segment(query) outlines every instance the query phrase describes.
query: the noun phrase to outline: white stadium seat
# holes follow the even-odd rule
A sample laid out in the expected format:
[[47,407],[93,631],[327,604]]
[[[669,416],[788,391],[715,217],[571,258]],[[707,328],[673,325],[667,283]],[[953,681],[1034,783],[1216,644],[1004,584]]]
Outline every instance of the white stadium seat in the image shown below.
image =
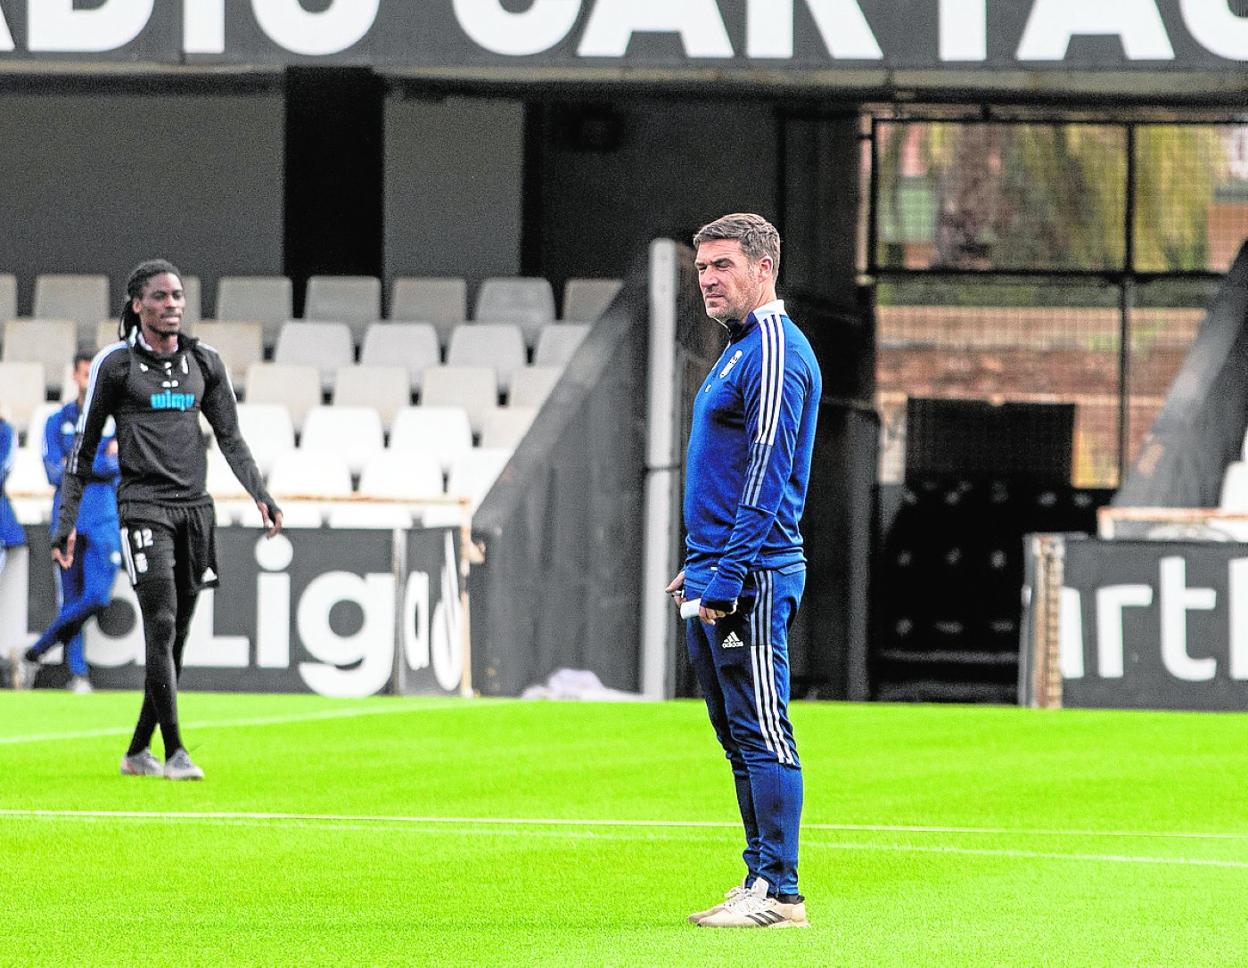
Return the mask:
[[485,413],[498,405],[497,376],[492,367],[456,366],[448,365],[426,369],[421,398],[422,406],[451,406],[460,407],[467,411],[472,432],[477,435],[481,432]]
[[332,389],[336,369],[354,363],[354,345],[349,327],[345,323],[329,322],[312,322],[292,320],[284,324],[278,338],[274,354],[274,363],[317,366],[321,374],[323,390],[328,391]]
[[466,280],[458,277],[398,277],[393,281],[389,311],[386,318],[399,321],[426,321],[442,328],[456,325],[467,318]]
[[453,331],[448,348],[447,366],[487,366],[493,368],[498,378],[498,391],[505,394],[510,389],[511,373],[527,364],[527,355],[523,336],[518,326],[510,323],[477,323],[459,326]]
[[258,322],[234,321],[202,321],[195,326],[195,336],[217,352],[225,364],[233,383],[241,385],[250,366],[263,361],[262,328]]
[[37,405],[31,413],[24,437],[24,447],[37,453],[42,457],[45,430],[47,421],[52,414],[60,410],[64,404],[59,401],[54,402],[44,402]]
[[1224,511],[1237,512],[1248,512],[1248,462],[1236,461],[1228,465],[1223,477],[1219,504],[1219,508]]
[[509,406],[540,407],[557,382],[562,373],[562,368],[557,366],[532,365],[517,370],[513,373],[511,387],[508,399]]
[[444,492],[443,470],[437,456],[412,450],[390,450],[371,457],[364,467],[360,478],[359,495],[364,496],[413,501],[442,496]]
[[109,299],[109,284],[107,276],[96,274],[39,274],[35,280],[32,316],[39,319],[73,320],[75,324],[93,326],[100,320],[112,315]]
[[5,491],[9,497],[15,514],[23,524],[46,524],[50,518],[53,490],[48,481],[40,452],[20,447],[14,454],[13,464],[5,484]]
[[0,359],[6,362],[32,362],[41,364],[43,371],[43,383],[45,388],[55,394],[61,391],[64,369],[70,363],[77,348],[77,325],[69,319],[10,320],[4,324],[3,347]]
[[442,364],[438,333],[431,323],[390,322],[386,323],[375,323],[366,329],[360,355],[360,363],[367,365],[403,365],[408,371],[410,389],[419,394],[422,384],[423,373],[428,367]]
[[411,404],[411,395],[408,372],[400,365],[354,365],[339,368],[336,374],[333,400],[335,406],[363,406],[372,408],[378,412],[386,429],[391,428],[398,411]]
[[17,296],[17,283],[16,276],[10,273],[0,273],[0,320],[14,318],[18,316],[17,307],[18,303]]
[[526,434],[536,415],[536,408],[530,407],[511,406],[497,408],[486,415],[481,436],[481,447],[514,450]]
[[339,406],[318,406],[309,410],[300,439],[300,450],[333,454],[345,462],[352,474],[359,474],[367,460],[384,449],[384,435],[381,420],[377,411],[369,407]]
[[463,454],[453,463],[448,477],[447,490],[448,495],[468,498],[474,510],[486,496],[510,459],[511,451],[506,449],[475,448]]
[[337,455],[320,451],[295,450],[282,455],[276,460],[268,482],[269,491],[282,508],[285,523],[291,527],[319,527],[332,506],[316,499],[351,496],[351,475],[346,462]]
[[248,368],[245,384],[245,399],[247,403],[276,403],[287,407],[296,432],[301,430],[306,414],[312,407],[320,405],[322,401],[320,372],[315,367],[268,363],[257,363]]
[[44,369],[42,363],[29,361],[9,362],[0,360],[0,412],[17,430],[19,434],[27,432],[33,411],[46,401]]
[[436,461],[443,471],[448,471],[455,458],[472,448],[472,430],[467,412],[462,407],[421,405],[423,406],[404,408],[396,417],[390,440],[390,451],[416,453]]
[[473,316],[474,320],[496,322],[512,322],[521,325],[527,334],[532,333],[534,338],[543,324],[556,320],[555,303],[552,288],[548,280],[538,277],[494,277],[484,280],[477,294]]
[[538,338],[534,356],[534,365],[565,366],[590,331],[590,324],[564,323],[554,323],[544,326]]
[[338,276],[314,275],[308,280],[303,318],[309,320],[333,320],[348,324],[352,329],[361,332],[368,323],[381,318],[381,280],[371,276]]
[[274,346],[282,324],[293,316],[292,281],[284,276],[223,276],[218,283],[214,318],[221,321],[253,321],[261,323],[265,347]]
[[278,457],[295,449],[295,431],[290,412],[285,405],[273,403],[248,403],[240,403],[237,408],[239,429],[262,473],[267,475]]
[[611,278],[573,278],[567,280],[564,289],[562,319],[572,321],[595,321],[609,305],[622,287],[622,280]]

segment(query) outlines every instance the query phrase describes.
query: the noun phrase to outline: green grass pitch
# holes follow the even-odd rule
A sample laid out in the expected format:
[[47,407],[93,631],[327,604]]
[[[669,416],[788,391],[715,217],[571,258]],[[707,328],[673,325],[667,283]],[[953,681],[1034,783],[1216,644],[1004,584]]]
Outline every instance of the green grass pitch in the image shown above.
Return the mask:
[[137,694],[2,693],[0,702],[0,965],[617,965],[621,966],[1238,965],[1248,964],[1248,716],[1032,710],[992,707],[795,704],[793,714],[807,782],[801,880],[813,925],[808,931],[710,930],[687,925],[685,913],[710,904],[740,876],[740,839],[730,778],[699,703],[577,704],[382,698],[342,702],[314,696],[182,695],[183,734],[208,780],[197,784],[117,775]]

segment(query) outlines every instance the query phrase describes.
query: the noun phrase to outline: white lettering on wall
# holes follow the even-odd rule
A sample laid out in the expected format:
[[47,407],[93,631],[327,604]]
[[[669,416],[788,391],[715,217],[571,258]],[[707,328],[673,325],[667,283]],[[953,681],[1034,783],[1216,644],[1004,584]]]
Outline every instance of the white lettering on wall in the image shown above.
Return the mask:
[[680,3],[669,0],[601,0],[593,9],[578,49],[580,57],[624,57],[633,34],[641,32],[680,33],[686,56],[700,58],[731,58],[734,52],[724,23],[715,0],[684,0]]
[[1145,607],[1151,605],[1153,600],[1153,590],[1147,584],[1107,586],[1097,589],[1096,595],[1098,674],[1103,678],[1122,678],[1124,673],[1124,609],[1131,607]]
[[225,0],[184,0],[183,15],[183,48],[186,53],[213,54],[220,54],[225,52]]
[[987,0],[941,0],[939,24],[939,54],[941,62],[981,62],[987,60]]
[[1059,668],[1063,679],[1081,679],[1085,673],[1084,644],[1082,613],[1082,596],[1077,589],[1063,587],[1060,591],[1059,600]]
[[481,47],[493,53],[511,56],[528,56],[546,51],[560,43],[572,29],[581,10],[581,0],[536,0],[524,12],[510,12],[503,8],[499,0],[454,0],[453,9],[458,22],[466,34]]
[[256,661],[258,668],[290,668],[290,652],[291,578],[284,571],[293,562],[294,550],[291,542],[283,533],[270,538],[257,539],[254,551],[255,559],[261,570],[257,575]]
[[133,41],[142,31],[151,17],[154,0],[107,0],[95,9],[74,9],[73,0],[32,0],[28,4],[28,48],[33,52],[103,52],[117,49]]
[[1248,18],[1234,13],[1230,9],[1226,0],[1181,0],[1181,10],[1184,21],[1193,38],[1212,53],[1231,60],[1248,61]]
[[1230,654],[1229,669],[1231,678],[1235,680],[1248,680],[1248,559],[1234,559],[1229,564],[1228,570],[1229,598],[1228,620],[1230,643],[1229,650]]
[[349,48],[361,40],[374,25],[381,0],[335,0],[321,12],[309,12],[296,0],[251,0],[256,20],[266,35],[277,44],[294,53],[311,56],[322,56],[337,53]]
[[214,626],[215,608],[215,589],[206,589],[200,593],[188,633],[184,657],[184,666],[211,668],[248,668],[250,661],[250,638],[245,635],[216,635]]
[[[805,0],[828,51],[835,58],[869,60],[880,59],[883,54],[857,0]],[[792,59],[794,51],[794,0],[747,0],[747,55],[752,58]]]
[[[394,659],[396,590],[394,576],[385,574],[358,575],[344,571],[332,571],[320,575],[309,584],[300,597],[296,615],[298,635],[308,653],[318,662],[299,662],[299,672],[305,683],[318,694],[341,698],[356,698],[373,695],[390,680]],[[351,636],[341,636],[333,631],[329,619],[332,607],[340,602],[354,602],[361,608],[364,618],[358,631]]]
[[1164,557],[1160,562],[1161,650],[1163,663],[1172,676],[1185,681],[1208,681],[1216,676],[1217,662],[1213,657],[1194,659],[1187,652],[1187,612],[1191,610],[1212,610],[1216,604],[1216,592],[1211,588],[1190,588],[1186,586],[1186,562],[1181,556]]
[[1113,3],[1095,2],[1088,0],[1036,0],[1019,46],[1017,58],[1022,61],[1060,61],[1065,59],[1071,38],[1075,36],[1116,35],[1120,37],[1126,57],[1130,60],[1173,60],[1174,52],[1159,12],[1153,0],[1117,0]]

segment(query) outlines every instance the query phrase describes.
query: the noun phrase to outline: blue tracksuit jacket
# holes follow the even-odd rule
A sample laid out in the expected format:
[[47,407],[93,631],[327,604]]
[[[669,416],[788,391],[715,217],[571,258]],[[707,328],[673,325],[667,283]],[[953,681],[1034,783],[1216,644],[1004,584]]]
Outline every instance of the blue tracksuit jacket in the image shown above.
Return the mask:
[[[88,482],[84,489],[76,525],[80,532],[86,533],[102,529],[116,532],[119,528],[116,498],[116,490],[120,472],[117,454],[110,455],[105,451],[114,438],[110,435],[102,437],[94,459]],[[48,480],[56,489],[51,517],[53,533],[58,519],[62,482],[66,461],[72,450],[78,423],[81,415],[78,402],[72,401],[49,417],[44,427],[43,460]]]
[[786,314],[780,299],[756,309],[744,320],[729,327],[729,343],[696,396],[687,455],[684,518],[687,531],[685,581],[690,597],[700,591],[703,604],[725,610],[740,596],[748,570],[769,569],[805,561],[799,522],[805,504],[822,378],[808,340]]

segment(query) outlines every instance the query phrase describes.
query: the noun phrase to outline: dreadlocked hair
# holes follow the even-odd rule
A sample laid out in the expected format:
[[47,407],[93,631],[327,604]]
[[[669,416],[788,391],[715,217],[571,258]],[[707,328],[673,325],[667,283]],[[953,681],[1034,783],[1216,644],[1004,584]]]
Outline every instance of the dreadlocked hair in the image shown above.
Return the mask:
[[124,340],[129,340],[131,333],[139,326],[139,317],[132,307],[133,300],[141,298],[145,284],[152,277],[166,273],[171,274],[181,279],[182,272],[171,263],[162,259],[145,260],[134,268],[129,277],[126,286],[126,299],[121,312],[118,330],[120,337]]

